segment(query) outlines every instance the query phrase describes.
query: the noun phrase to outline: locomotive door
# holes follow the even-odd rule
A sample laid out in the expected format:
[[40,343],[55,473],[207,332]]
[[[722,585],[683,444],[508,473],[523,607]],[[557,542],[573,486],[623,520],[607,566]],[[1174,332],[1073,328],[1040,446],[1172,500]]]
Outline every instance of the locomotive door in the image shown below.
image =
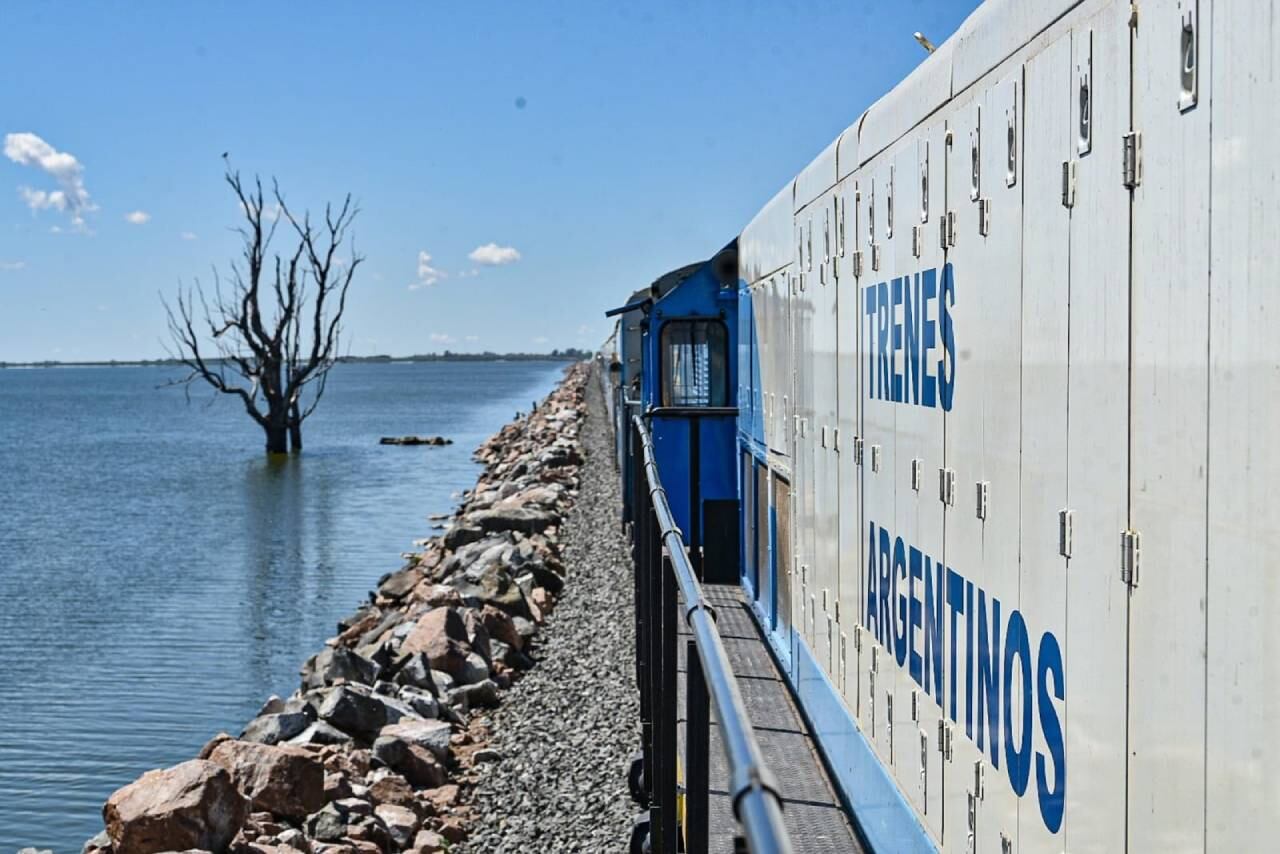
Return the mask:
[[775,474],[773,478],[775,563],[777,583],[776,632],[785,641],[787,649],[791,648],[790,633],[792,624],[792,574],[790,570],[793,561],[792,544],[792,512],[791,489],[788,481]]

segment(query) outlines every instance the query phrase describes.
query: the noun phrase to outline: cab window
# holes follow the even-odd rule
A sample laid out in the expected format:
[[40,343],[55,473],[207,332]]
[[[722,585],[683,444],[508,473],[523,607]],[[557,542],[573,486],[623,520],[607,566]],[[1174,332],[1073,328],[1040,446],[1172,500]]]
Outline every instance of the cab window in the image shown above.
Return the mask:
[[728,405],[728,347],[727,332],[723,323],[713,320],[675,320],[663,325],[661,345],[663,364],[662,405],[677,407],[719,407]]

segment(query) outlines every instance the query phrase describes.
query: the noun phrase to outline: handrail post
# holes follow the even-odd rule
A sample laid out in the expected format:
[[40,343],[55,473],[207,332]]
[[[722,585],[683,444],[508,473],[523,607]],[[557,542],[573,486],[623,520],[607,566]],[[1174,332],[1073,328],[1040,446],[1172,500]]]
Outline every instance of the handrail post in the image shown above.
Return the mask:
[[686,758],[685,845],[687,854],[708,854],[709,749],[710,724],[709,717],[709,698],[696,643],[690,639],[686,644]]
[[660,682],[657,698],[656,717],[661,721],[658,751],[661,757],[660,776],[655,782],[661,806],[661,822],[659,828],[660,854],[676,854],[678,830],[676,809],[677,793],[677,647],[677,600],[676,587],[667,558],[662,556],[657,567],[658,575],[662,578],[659,605],[661,612],[661,647]]

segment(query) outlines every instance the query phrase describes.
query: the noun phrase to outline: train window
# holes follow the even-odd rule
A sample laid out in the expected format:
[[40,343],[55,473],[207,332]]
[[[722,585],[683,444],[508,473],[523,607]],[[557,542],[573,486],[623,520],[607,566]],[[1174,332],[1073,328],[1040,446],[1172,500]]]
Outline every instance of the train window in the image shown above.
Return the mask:
[[663,406],[691,407],[728,405],[728,336],[724,324],[715,320],[673,320],[662,326],[662,355],[664,359],[662,401]]

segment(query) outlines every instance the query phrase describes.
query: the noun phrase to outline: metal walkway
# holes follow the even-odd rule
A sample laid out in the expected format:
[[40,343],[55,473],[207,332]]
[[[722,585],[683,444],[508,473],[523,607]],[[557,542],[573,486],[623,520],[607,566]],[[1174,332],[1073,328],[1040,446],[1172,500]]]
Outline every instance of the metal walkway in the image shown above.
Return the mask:
[[[838,852],[864,852],[834,791],[809,730],[796,709],[783,675],[778,671],[738,586],[705,584],[702,591],[716,609],[717,626],[738,683],[766,766],[776,777],[784,807],[784,817],[796,854],[834,854]],[[727,787],[727,765],[713,733],[710,756],[709,851],[733,853],[736,827]],[[684,744],[685,678],[678,679],[679,693],[678,739]],[[690,635],[682,621],[678,647],[679,671],[685,673],[685,656]]]

